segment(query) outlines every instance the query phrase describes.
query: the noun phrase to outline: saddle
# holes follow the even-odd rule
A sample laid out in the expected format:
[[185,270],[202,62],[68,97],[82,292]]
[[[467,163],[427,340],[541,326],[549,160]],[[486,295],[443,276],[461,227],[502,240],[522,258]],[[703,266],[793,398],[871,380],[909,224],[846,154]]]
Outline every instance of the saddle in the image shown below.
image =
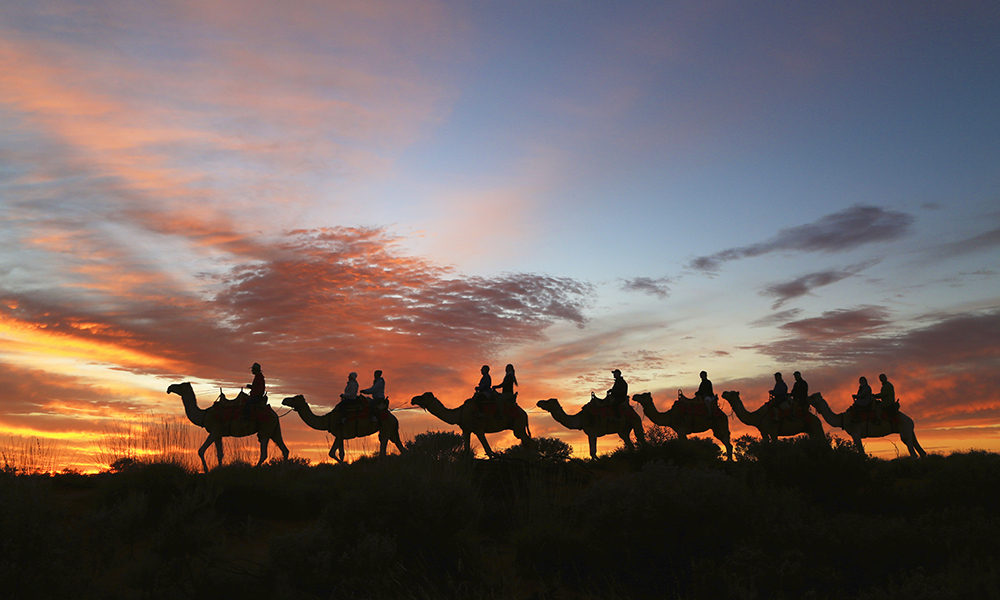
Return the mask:
[[679,416],[700,417],[714,417],[721,416],[725,417],[725,414],[718,405],[717,402],[713,402],[710,416],[708,408],[702,400],[682,398],[675,401],[670,410]]
[[806,418],[807,411],[802,406],[795,403],[788,407],[782,408],[770,403],[768,413],[769,417],[776,421],[785,420],[801,420]]
[[251,420],[263,422],[268,422],[275,416],[268,404],[268,396],[264,396],[247,406],[250,396],[241,391],[235,399],[228,399],[222,392],[213,406],[218,410],[219,420],[224,421],[236,421],[245,420],[245,416]]
[[874,405],[870,407],[861,407],[853,406],[848,409],[852,423],[869,422],[880,423],[887,422],[894,426],[899,426],[899,420],[898,401],[887,406],[883,405]]
[[516,401],[517,394],[515,392],[513,399],[508,399],[501,396],[497,396],[490,398],[478,393],[473,398],[478,404],[478,408],[486,418],[512,418],[516,416],[518,412]]

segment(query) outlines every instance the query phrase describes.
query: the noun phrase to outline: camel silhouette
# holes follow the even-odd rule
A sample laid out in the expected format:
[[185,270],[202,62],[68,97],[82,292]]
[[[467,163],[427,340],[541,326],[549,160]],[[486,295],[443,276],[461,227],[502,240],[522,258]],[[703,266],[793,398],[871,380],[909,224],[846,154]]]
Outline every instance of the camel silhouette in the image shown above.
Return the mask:
[[746,425],[756,428],[764,441],[776,441],[778,437],[791,436],[806,433],[812,440],[825,440],[822,424],[818,417],[807,411],[800,413],[793,413],[775,418],[766,403],[751,413],[746,409],[741,399],[738,391],[724,391],[722,396],[730,405],[739,420]]
[[[189,382],[170,385],[167,389],[167,394],[174,393],[181,397],[187,418],[195,425],[206,429],[208,436],[198,453],[205,471],[209,471],[205,457],[205,452],[210,445],[215,444],[219,466],[223,460],[223,448],[222,437],[244,437],[256,433],[260,442],[260,456],[256,466],[261,465],[267,458],[268,441],[272,439],[282,452],[284,459],[288,459],[289,451],[282,439],[279,417],[270,406],[264,404],[253,407],[250,419],[239,419],[245,403],[236,401],[225,401],[224,396],[207,409],[199,409],[193,388]],[[240,397],[247,397],[241,393]]]
[[689,434],[711,430],[713,434],[726,448],[728,461],[733,459],[733,449],[730,439],[729,421],[726,415],[715,406],[710,412],[703,401],[677,400],[667,412],[659,412],[654,404],[651,393],[645,392],[633,396],[633,400],[642,406],[645,415],[656,425],[668,427],[674,430],[679,438],[686,439]]
[[830,426],[842,429],[852,438],[859,451],[864,452],[862,438],[869,438],[882,437],[893,434],[899,434],[901,440],[906,446],[911,457],[925,457],[926,453],[918,442],[915,433],[915,427],[912,418],[897,410],[894,415],[880,409],[879,423],[872,423],[869,419],[859,420],[854,420],[853,407],[842,413],[834,413],[824,398],[818,393],[810,396],[810,402],[819,412]]
[[481,410],[472,399],[468,399],[460,407],[448,409],[429,391],[412,398],[411,404],[422,408],[446,423],[459,426],[462,432],[465,452],[470,452],[471,447],[470,442],[471,434],[475,434],[489,457],[496,457],[484,434],[510,430],[521,442],[522,446],[528,447],[531,443],[531,439],[527,413],[514,402],[482,400]]
[[314,429],[329,432],[335,438],[328,455],[338,462],[343,462],[345,453],[344,442],[350,439],[365,437],[377,432],[380,443],[380,458],[385,456],[388,442],[392,441],[402,455],[404,449],[399,436],[399,421],[389,410],[381,409],[378,421],[372,421],[368,416],[367,411],[353,411],[357,414],[350,415],[341,409],[335,409],[322,416],[314,415],[302,394],[283,399],[282,404],[291,408],[297,412],[305,424]]
[[645,439],[641,419],[631,406],[627,404],[622,405],[622,417],[616,417],[598,414],[610,410],[611,406],[599,406],[589,403],[582,408],[580,412],[573,415],[567,414],[557,399],[553,399],[537,401],[537,406],[550,413],[555,420],[566,428],[574,430],[582,430],[588,437],[590,454],[591,458],[597,458],[597,442],[598,438],[608,434],[617,434],[629,450],[635,450],[630,434],[634,432],[638,444],[645,444]]

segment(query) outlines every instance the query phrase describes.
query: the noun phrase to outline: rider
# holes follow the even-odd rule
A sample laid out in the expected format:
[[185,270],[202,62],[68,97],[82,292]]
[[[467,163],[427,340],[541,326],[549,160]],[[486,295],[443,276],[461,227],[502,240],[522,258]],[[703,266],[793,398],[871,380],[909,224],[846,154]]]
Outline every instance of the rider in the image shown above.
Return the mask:
[[261,364],[254,362],[250,369],[254,376],[253,382],[244,387],[249,389],[248,397],[241,415],[243,419],[249,419],[252,407],[253,405],[262,404],[265,400],[265,379],[262,373]]
[[869,417],[873,422],[877,422],[877,419],[872,418],[871,409],[874,398],[871,388],[868,383],[866,377],[862,376],[859,379],[859,387],[857,393],[853,395],[854,401],[852,408],[860,409],[851,411],[856,422],[860,420],[859,412],[864,411],[869,412]]
[[371,419],[374,423],[378,421],[379,406],[386,400],[385,393],[385,382],[382,376],[382,370],[375,370],[373,376],[374,378],[372,386],[359,392],[359,394],[367,394],[371,397],[369,401]]
[[887,413],[892,414],[898,410],[898,402],[896,401],[894,387],[892,383],[888,381],[887,377],[884,373],[879,375],[879,379],[881,383],[880,393],[873,394],[873,398],[880,400],[880,405]]
[[593,391],[591,394],[592,400],[596,400],[602,405],[610,403],[616,417],[621,417],[621,405],[628,402],[628,383],[623,379],[620,369],[615,369],[611,372],[614,378],[614,383],[611,389],[609,389],[604,398],[597,398]]
[[[340,396],[341,400],[334,408],[335,411],[349,408],[356,407],[358,403],[358,397],[359,385],[357,381],[357,372],[349,372],[348,380],[343,393]],[[346,416],[342,414],[342,422],[346,420]]]
[[701,382],[698,389],[694,395],[695,400],[702,400],[709,411],[711,411],[711,404],[718,400],[714,394],[712,382],[708,379],[706,371],[701,371],[699,375],[701,379]]
[[487,365],[483,365],[481,368],[481,378],[479,384],[475,387],[475,392],[487,398],[491,398],[495,395],[492,384],[492,379],[489,372],[491,368]]
[[769,400],[774,408],[781,408],[788,398],[788,389],[787,385],[783,380],[780,372],[774,373],[775,385],[773,389],[769,391]]
[[491,386],[491,389],[495,391],[499,388],[499,399],[511,402],[515,402],[515,393],[513,388],[518,385],[514,368],[512,364],[507,364],[505,370],[505,375],[503,381],[499,384]]
[[795,371],[793,374],[794,382],[790,395],[794,405],[798,405],[804,412],[808,412],[808,384],[802,377],[799,371]]

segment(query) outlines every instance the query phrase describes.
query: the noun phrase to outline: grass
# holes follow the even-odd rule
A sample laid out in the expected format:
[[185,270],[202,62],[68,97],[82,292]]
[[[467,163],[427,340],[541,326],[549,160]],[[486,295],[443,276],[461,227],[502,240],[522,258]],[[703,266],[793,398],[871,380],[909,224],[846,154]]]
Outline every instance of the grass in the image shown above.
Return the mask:
[[[589,461],[573,458],[558,440],[540,442],[535,453],[514,447],[492,460],[473,460],[461,451],[461,436],[452,432],[427,432],[408,441],[406,455],[362,456],[349,465],[273,460],[258,468],[233,461],[204,474],[185,462],[145,459],[168,445],[156,440],[145,441],[146,456],[127,444],[116,446],[119,468],[92,475],[6,470],[0,476],[0,586],[6,597],[151,598],[209,597],[278,598],[678,598],[793,598],[830,599],[1000,597],[1000,518],[993,507],[1000,490],[1000,455],[980,451],[891,461],[869,458],[843,443],[817,444],[798,438],[765,445],[748,435],[736,440],[739,461],[728,463],[712,440],[679,440],[665,431],[649,430],[649,445],[635,452],[619,450]],[[169,427],[122,431],[121,441],[148,435],[171,439]]]

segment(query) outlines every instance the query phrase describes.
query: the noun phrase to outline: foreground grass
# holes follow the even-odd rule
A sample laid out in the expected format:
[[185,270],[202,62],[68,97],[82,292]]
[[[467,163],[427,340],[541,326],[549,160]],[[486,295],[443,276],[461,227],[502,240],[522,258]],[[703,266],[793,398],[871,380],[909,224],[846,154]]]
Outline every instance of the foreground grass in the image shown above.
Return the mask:
[[993,508],[1000,489],[1000,455],[978,452],[929,457],[922,461],[870,459],[837,442],[831,448],[799,439],[766,446],[748,437],[737,440],[738,462],[723,462],[710,440],[682,441],[653,432],[651,445],[635,453],[620,451],[593,461],[571,460],[555,441],[543,445],[543,457],[513,449],[496,461],[468,460],[455,447],[455,434],[433,433],[411,443],[409,454],[339,465],[272,462],[258,469],[236,463],[201,475],[175,463],[118,463],[117,471],[94,475],[0,473],[0,587],[8,598],[181,598],[204,597],[279,598],[945,598],[1000,597],[1000,519]]

